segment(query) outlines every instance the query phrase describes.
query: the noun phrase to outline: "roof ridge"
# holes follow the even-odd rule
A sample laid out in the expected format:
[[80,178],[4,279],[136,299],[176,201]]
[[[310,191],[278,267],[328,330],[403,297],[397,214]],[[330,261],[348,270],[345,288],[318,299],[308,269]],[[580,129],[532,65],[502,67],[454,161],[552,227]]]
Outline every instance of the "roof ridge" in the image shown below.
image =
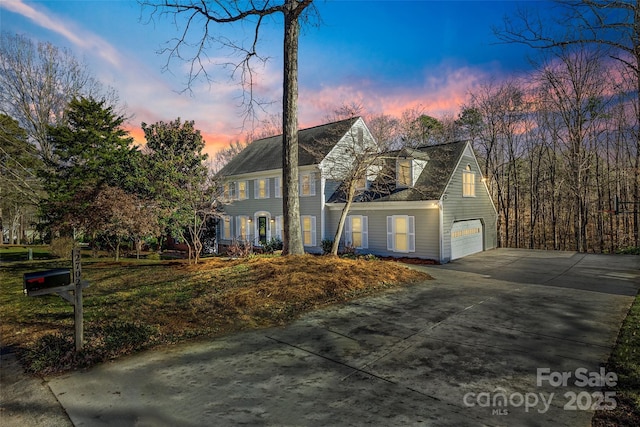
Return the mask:
[[[317,125],[305,128],[299,129],[298,128],[298,132],[302,132],[311,130],[322,127],[335,125],[341,123],[359,119],[362,116],[353,116],[347,119],[335,120],[337,121]],[[252,142],[256,142],[268,139],[282,137],[283,133],[279,134],[265,137],[254,140]]]

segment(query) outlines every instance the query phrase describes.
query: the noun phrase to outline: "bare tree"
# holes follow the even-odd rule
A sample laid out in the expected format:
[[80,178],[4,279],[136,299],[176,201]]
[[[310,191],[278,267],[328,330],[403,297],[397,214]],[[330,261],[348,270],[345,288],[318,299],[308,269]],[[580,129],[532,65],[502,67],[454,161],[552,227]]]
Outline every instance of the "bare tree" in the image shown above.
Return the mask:
[[182,239],[187,243],[189,250],[189,261],[191,261],[193,255],[194,263],[198,264],[203,248],[203,238],[208,224],[210,220],[218,218],[220,214],[217,208],[220,198],[218,194],[214,194],[219,186],[214,177],[210,171],[206,176],[206,180],[193,180],[187,184],[184,200],[185,206],[188,210],[188,219],[180,230]]
[[470,103],[463,107],[463,115],[473,134],[476,138],[474,142],[479,150],[484,166],[484,176],[489,179],[488,186],[498,207],[498,222],[499,242],[500,246],[508,246],[510,242],[510,223],[513,213],[518,211],[517,197],[518,193],[518,171],[516,161],[520,153],[519,140],[521,136],[521,131],[520,127],[523,114],[523,91],[514,80],[501,83],[489,83],[482,85],[476,93],[471,94]]
[[563,131],[557,136],[563,147],[560,153],[566,160],[568,172],[569,187],[574,199],[574,231],[576,250],[586,251],[586,231],[588,218],[589,196],[593,174],[593,156],[602,128],[602,120],[607,101],[607,87],[603,82],[601,76],[605,74],[598,52],[589,52],[584,49],[562,48],[557,55],[542,65],[539,75],[540,90],[539,96],[555,113],[556,119],[563,125]]
[[[634,84],[635,122],[633,135],[635,146],[634,168],[640,171],[640,1],[604,0],[556,0],[551,20],[543,20],[535,10],[527,9],[520,9],[515,16],[505,17],[502,27],[494,27],[494,32],[501,40],[512,43],[521,43],[537,49],[554,49],[570,46],[598,45],[607,48],[609,56],[624,65],[632,76]],[[633,214],[634,243],[636,247],[640,246],[640,213],[635,208]],[[640,173],[632,179],[633,193],[633,201],[637,203],[640,199]]]
[[47,137],[47,125],[56,125],[61,121],[69,101],[75,97],[92,96],[97,99],[106,99],[114,106],[117,100],[115,93],[109,90],[105,91],[99,82],[92,77],[87,67],[76,59],[70,51],[58,48],[50,43],[34,43],[28,37],[1,32],[0,41],[0,112],[17,120],[22,128],[26,130],[30,141],[37,146],[42,160],[48,162],[53,160],[53,149]]
[[[386,150],[386,144],[394,139],[390,138],[382,141],[365,137],[365,129],[355,121],[348,131],[346,135],[332,135],[325,141],[317,141],[317,149],[323,153],[329,151],[329,155],[324,158],[321,154],[317,154],[323,176],[328,180],[339,184],[338,190],[345,204],[341,212],[336,229],[330,253],[337,256],[347,216],[356,197],[366,197],[369,182],[373,181],[382,170],[380,166],[382,162],[381,157]],[[324,118],[329,122],[352,119],[363,115],[363,106],[357,103],[348,103],[340,106]],[[330,150],[322,149],[323,145],[329,144],[333,147],[337,138],[341,138],[338,145]]]
[[213,158],[210,163],[210,169],[216,172],[220,170],[232,159],[236,156],[245,148],[249,145],[250,141],[247,139],[244,141],[236,140],[229,143],[229,145],[225,148],[221,149],[214,154]]
[[[253,90],[253,71],[251,64],[252,59],[267,60],[258,55],[258,46],[260,39],[260,30],[269,16],[280,15],[284,16],[284,43],[283,106],[283,185],[284,241],[283,254],[304,254],[301,230],[298,191],[298,121],[297,110],[298,88],[298,43],[300,28],[300,21],[307,21],[314,11],[313,0],[292,0],[255,2],[251,1],[243,2],[192,0],[165,1],[141,0],[142,6],[152,7],[152,15],[171,13],[175,18],[184,17],[184,28],[180,36],[174,39],[165,51],[172,58],[187,60],[191,65],[189,79],[189,85],[200,76],[208,78],[206,66],[206,51],[209,46],[216,45],[228,48],[240,56],[236,63],[225,64],[233,69],[233,75],[239,77],[244,89],[245,98],[242,102],[247,114],[252,114],[256,100]],[[252,28],[250,40],[246,43],[230,39],[214,30],[215,26],[227,26],[240,22]],[[192,31],[198,31],[198,42],[190,46],[188,37]],[[195,51],[188,56],[183,53],[191,47],[195,47]],[[202,26],[198,29],[194,29],[198,25]]]
[[369,129],[375,141],[382,146],[391,149],[400,147],[400,142],[401,138],[400,131],[400,122],[397,118],[383,114],[371,116],[366,119]]

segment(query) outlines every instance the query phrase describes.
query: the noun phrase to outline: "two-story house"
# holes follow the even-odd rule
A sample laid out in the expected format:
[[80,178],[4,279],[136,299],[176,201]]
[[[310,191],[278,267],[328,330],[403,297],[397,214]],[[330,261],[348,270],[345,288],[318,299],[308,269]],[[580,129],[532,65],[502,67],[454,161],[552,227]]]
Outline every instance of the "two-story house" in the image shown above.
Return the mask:
[[[443,263],[469,254],[496,247],[496,212],[472,148],[467,141],[395,151],[378,157],[383,161],[367,174],[347,214],[341,244],[355,248],[360,253],[369,253],[381,256],[412,257],[438,260]],[[321,253],[321,240],[333,239],[346,200],[337,170],[343,173],[354,147],[371,147],[375,142],[363,120],[357,117],[299,131],[299,187],[301,226],[305,251],[312,253]],[[225,214],[220,222],[218,233],[220,246],[229,245],[234,240],[246,240],[258,246],[275,237],[282,237],[283,222],[282,189],[282,135],[254,141],[219,172],[224,181]],[[339,158],[341,167],[336,167]]]

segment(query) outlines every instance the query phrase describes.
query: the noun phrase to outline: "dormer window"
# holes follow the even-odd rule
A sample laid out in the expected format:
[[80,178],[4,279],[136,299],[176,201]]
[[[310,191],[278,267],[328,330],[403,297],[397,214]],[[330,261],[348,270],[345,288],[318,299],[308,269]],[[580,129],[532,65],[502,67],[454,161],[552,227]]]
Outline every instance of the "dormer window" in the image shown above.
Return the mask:
[[397,187],[410,187],[413,185],[412,172],[412,159],[398,159],[396,163],[396,171]]
[[475,175],[470,166],[468,164],[463,172],[463,197],[475,197]]

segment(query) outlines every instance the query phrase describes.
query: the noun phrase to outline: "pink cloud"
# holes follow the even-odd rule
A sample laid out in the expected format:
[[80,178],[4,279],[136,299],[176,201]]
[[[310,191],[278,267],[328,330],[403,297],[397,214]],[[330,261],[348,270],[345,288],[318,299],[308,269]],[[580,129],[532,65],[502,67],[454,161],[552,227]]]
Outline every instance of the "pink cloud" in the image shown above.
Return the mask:
[[374,114],[383,114],[400,117],[403,112],[409,109],[419,109],[430,115],[437,117],[444,115],[455,115],[466,100],[469,92],[488,76],[483,71],[466,67],[456,69],[444,67],[426,73],[421,86],[411,87],[399,85],[392,87],[375,87],[371,81],[366,80],[333,86],[325,86],[318,90],[301,89],[300,96],[300,111],[301,121],[310,125],[319,123],[337,107],[343,104],[354,102],[361,104],[367,113]]

